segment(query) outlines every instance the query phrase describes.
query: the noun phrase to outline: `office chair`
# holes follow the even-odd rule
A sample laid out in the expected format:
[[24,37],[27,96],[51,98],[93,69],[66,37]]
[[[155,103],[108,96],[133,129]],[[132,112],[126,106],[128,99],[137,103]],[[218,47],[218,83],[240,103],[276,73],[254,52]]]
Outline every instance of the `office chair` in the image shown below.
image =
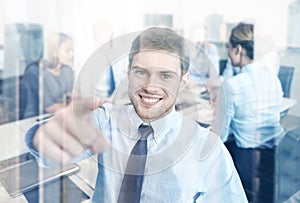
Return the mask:
[[284,93],[284,97],[290,97],[290,92],[292,80],[294,71],[294,67],[285,66],[281,65],[279,70],[278,77],[281,83],[283,92]]
[[[30,117],[37,116],[38,114],[38,107],[39,101],[35,101],[34,105],[31,105],[31,109],[32,113],[28,114],[25,113],[28,103],[28,72],[30,68],[32,72],[34,69],[37,73],[38,76],[39,74],[39,59],[28,64],[25,69],[24,74],[22,77],[22,85],[19,89],[20,93],[19,99],[20,109],[20,119],[28,118]],[[37,92],[39,88],[39,81],[33,81],[35,84],[36,82]]]
[[300,127],[295,129],[287,132],[284,137],[280,142],[277,147],[276,154],[276,194],[276,202],[284,202],[292,196],[300,191],[300,175],[299,171],[300,167]]
[[[281,65],[279,70],[278,77],[281,83],[282,88],[283,92],[283,96],[289,98],[290,96],[290,92],[292,80],[294,71],[294,67],[285,66]],[[288,111],[288,110],[285,111],[280,113],[280,117],[282,118],[287,115]]]

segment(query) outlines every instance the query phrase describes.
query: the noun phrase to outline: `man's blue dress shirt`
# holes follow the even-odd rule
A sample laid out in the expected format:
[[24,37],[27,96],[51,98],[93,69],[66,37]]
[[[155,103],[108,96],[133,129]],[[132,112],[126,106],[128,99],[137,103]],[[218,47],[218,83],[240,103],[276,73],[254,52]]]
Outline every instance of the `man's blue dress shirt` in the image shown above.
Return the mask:
[[[247,201],[242,185],[231,158],[228,152],[219,137],[198,125],[193,121],[184,117],[174,110],[166,116],[158,120],[148,123],[153,127],[154,133],[148,137],[148,153],[144,178],[141,195],[141,202],[168,202],[173,203],[180,202],[184,203],[189,202],[210,202],[214,203],[219,202],[237,202],[241,203]],[[117,201],[128,157],[133,147],[138,139],[138,126],[143,122],[136,113],[132,105],[116,106],[110,104],[106,104],[101,108],[96,109],[93,113],[93,117],[95,124],[102,131],[104,136],[109,140],[111,145],[110,149],[98,155],[99,169],[94,193],[93,202],[110,202],[112,203]],[[26,140],[31,152],[35,155],[37,159],[44,163],[46,160],[40,160],[39,155],[32,147],[31,143],[34,131],[34,128],[27,133]],[[80,158],[88,157],[87,153]]]

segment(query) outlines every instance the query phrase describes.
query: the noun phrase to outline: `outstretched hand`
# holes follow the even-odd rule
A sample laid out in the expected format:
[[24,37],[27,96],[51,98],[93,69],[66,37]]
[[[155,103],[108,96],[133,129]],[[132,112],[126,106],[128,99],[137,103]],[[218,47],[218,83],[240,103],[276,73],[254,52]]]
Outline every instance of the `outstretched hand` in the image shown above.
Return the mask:
[[90,150],[94,153],[98,153],[103,151],[108,148],[109,144],[100,131],[91,121],[91,113],[95,108],[100,107],[105,103],[110,101],[107,99],[100,99],[93,97],[88,97],[86,98],[74,98],[71,104],[67,107],[57,112],[54,117],[39,128],[33,138],[33,146],[41,155],[41,156],[53,161],[64,164],[70,162],[70,160],[83,154],[86,149]]

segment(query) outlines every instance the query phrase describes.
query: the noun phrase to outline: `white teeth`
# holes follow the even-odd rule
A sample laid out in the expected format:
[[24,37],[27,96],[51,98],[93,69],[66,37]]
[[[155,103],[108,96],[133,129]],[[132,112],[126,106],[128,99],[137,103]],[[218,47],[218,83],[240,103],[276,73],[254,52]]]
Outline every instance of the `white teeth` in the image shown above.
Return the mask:
[[159,99],[147,98],[143,98],[143,102],[144,101],[147,103],[154,103],[158,102]]

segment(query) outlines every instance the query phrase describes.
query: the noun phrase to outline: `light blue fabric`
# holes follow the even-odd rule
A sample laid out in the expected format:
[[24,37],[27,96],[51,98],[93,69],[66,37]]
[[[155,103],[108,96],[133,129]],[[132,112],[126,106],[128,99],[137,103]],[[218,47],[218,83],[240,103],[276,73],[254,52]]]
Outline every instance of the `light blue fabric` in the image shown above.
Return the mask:
[[[41,114],[47,113],[46,109],[52,105],[56,103],[63,103],[67,95],[70,95],[73,89],[74,81],[74,72],[71,67],[67,66],[62,66],[60,75],[54,75],[46,69],[42,69],[41,73],[37,62],[31,65],[26,72],[25,77],[26,77],[28,94],[26,107],[25,114],[25,118],[35,116]],[[40,86],[39,77],[42,77],[43,81],[42,85],[43,89],[41,91]],[[39,105],[43,105],[43,112],[39,112]],[[40,91],[44,92],[40,96]]]
[[[231,158],[228,152],[219,137],[211,133],[206,129],[202,128],[193,121],[188,119],[183,119],[182,115],[178,113],[174,110],[163,118],[149,123],[152,127],[154,133],[147,140],[148,154],[141,196],[141,202],[168,202],[172,203],[181,202],[218,202],[247,202],[245,194],[238,175],[235,169]],[[128,157],[138,138],[138,126],[143,122],[136,113],[132,105],[116,106],[109,104],[105,104],[103,108],[96,109],[93,113],[93,118],[97,126],[111,143],[110,149],[98,156],[99,168],[93,202],[116,202],[118,197]],[[30,148],[30,141],[33,131],[29,131],[27,135],[27,144]],[[87,157],[88,153],[80,157],[82,158]],[[34,154],[38,159],[38,154]]]
[[223,141],[227,141],[230,129],[231,130],[235,138],[237,146],[244,148],[271,148],[277,144],[283,135],[283,129],[280,124],[280,108],[282,101],[283,94],[280,82],[275,74],[271,73],[269,69],[253,63],[242,68],[240,73],[234,77],[225,80],[220,90],[218,97],[218,104],[214,123],[212,127],[213,132],[220,134]]

